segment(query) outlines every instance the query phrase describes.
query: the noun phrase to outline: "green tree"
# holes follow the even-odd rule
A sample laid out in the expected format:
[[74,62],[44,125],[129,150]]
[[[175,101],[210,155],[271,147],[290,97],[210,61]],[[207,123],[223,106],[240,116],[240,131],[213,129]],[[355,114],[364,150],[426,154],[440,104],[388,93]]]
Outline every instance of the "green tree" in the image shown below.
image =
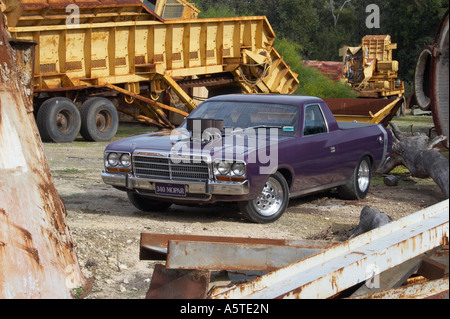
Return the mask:
[[[399,60],[399,77],[407,83],[412,83],[414,75],[416,59],[421,49],[425,46],[433,43],[435,34],[441,20],[449,5],[447,0],[278,0],[197,0],[196,5],[202,10],[213,10],[209,8],[223,8],[207,14],[213,14],[233,16],[266,15],[278,38],[282,38],[299,45],[296,49],[304,59],[332,61],[341,61],[338,50],[345,45],[358,46],[365,35],[386,34],[391,35],[392,41],[398,44],[398,48],[394,52],[394,59]],[[376,4],[380,10],[380,28],[367,28],[366,20],[369,14],[366,9],[369,4]]]
[[407,81],[413,81],[415,66],[418,55],[423,47],[434,43],[434,38],[441,20],[445,12],[449,6],[447,1],[437,0],[423,0],[419,1],[395,0],[384,0],[385,5],[380,8],[381,12],[381,30],[382,34],[390,34],[393,41],[398,44],[398,49],[394,51],[394,56],[399,62],[399,76]]

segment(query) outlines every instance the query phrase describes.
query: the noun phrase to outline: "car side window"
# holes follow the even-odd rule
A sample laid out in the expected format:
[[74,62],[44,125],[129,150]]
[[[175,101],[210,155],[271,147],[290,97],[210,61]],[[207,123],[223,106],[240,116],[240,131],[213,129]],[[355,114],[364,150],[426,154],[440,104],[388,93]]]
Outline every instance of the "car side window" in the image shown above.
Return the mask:
[[315,104],[316,105],[309,105],[305,107],[305,112],[303,130],[303,135],[305,136],[323,133],[327,132],[327,126],[319,105]]

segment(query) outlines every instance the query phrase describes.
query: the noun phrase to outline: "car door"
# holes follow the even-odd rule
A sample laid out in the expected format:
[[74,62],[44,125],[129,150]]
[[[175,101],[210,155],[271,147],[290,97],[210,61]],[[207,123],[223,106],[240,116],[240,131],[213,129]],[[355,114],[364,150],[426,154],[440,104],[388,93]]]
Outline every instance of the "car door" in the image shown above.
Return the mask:
[[296,148],[297,155],[297,159],[295,167],[296,177],[294,188],[298,191],[314,188],[329,184],[333,182],[333,172],[338,166],[336,154],[337,150],[331,137],[325,117],[319,104],[315,103],[306,105],[305,104],[302,114],[301,136],[298,140],[298,144]]

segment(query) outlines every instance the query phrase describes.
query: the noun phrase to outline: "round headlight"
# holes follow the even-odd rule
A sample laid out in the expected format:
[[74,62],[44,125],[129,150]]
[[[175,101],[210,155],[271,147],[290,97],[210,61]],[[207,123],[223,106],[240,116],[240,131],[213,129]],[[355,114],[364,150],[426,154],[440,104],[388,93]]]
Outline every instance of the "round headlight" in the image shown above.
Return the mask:
[[128,154],[123,154],[120,158],[120,164],[121,162],[122,166],[126,166],[126,167],[131,165],[131,156]]
[[119,162],[119,155],[116,153],[109,153],[107,157],[107,161],[110,166],[117,166]]
[[222,161],[224,162],[219,162],[217,165],[217,170],[220,174],[225,175],[229,173],[230,171],[231,166],[230,163],[226,162]]
[[243,163],[234,163],[232,166],[232,171],[235,175],[239,176],[243,176],[245,173],[245,164]]

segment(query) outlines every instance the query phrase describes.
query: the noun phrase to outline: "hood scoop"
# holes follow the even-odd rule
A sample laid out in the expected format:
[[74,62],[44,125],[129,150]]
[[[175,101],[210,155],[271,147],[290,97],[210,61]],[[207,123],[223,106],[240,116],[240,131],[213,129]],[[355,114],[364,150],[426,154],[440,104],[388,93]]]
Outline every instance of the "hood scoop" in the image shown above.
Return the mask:
[[205,119],[187,118],[187,124],[186,128],[191,134],[191,140],[196,142],[207,143],[221,139],[224,127],[223,120],[215,119]]

